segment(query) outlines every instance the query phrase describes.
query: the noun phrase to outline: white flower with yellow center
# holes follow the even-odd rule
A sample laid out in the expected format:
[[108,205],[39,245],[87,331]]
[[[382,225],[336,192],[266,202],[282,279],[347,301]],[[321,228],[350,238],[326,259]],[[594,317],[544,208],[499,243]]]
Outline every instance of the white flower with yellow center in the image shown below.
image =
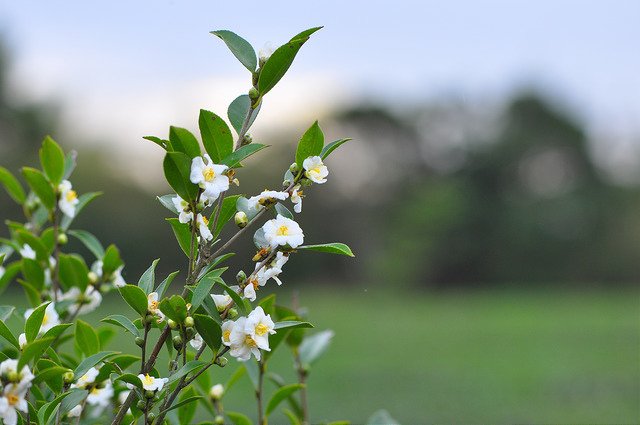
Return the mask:
[[153,292],[149,294],[148,293],[147,299],[148,297],[148,310],[151,314],[155,315],[161,319],[162,321],[165,317],[159,307],[158,292]]
[[250,210],[256,211],[256,212],[265,207],[274,204],[279,200],[285,200],[289,197],[289,193],[287,192],[269,190],[265,190],[258,195],[252,197],[248,199],[248,206]]
[[222,397],[224,393],[224,386],[221,384],[217,384],[213,386],[212,386],[209,392],[209,396],[213,399],[216,400],[220,400]]
[[270,350],[268,340],[268,335],[277,333],[274,329],[275,325],[270,316],[271,315],[265,315],[264,311],[261,307],[257,307],[247,317],[244,330],[246,334],[251,336],[256,343],[258,348],[269,351]]
[[32,247],[28,244],[24,244],[20,250],[20,254],[23,258],[34,259],[36,258],[36,254]]
[[149,375],[149,374],[144,375],[139,373],[138,378],[142,381],[143,389],[149,391],[157,391],[162,390],[163,386],[169,380],[166,378],[157,378]]
[[[55,308],[55,303],[51,303],[46,307],[39,333],[42,334],[46,332],[50,329],[59,324],[60,324],[59,316]],[[29,318],[35,309],[27,309],[24,314],[25,320]]]
[[200,234],[201,237],[208,241],[212,240],[213,239],[213,235],[210,230],[209,227],[209,221],[206,217],[201,214],[198,214],[197,217],[196,222],[198,226],[198,230]]
[[94,383],[96,378],[99,374],[99,370],[95,367],[91,367],[87,372],[78,379],[75,383],[71,385],[71,388],[84,388],[89,385]]
[[262,227],[265,238],[272,248],[279,246],[288,246],[292,248],[296,248],[303,243],[304,235],[302,230],[296,222],[283,216],[278,214],[276,218],[268,221]]
[[277,252],[276,257],[271,263],[263,267],[258,270],[259,264],[256,264],[256,270],[251,278],[258,282],[259,286],[264,286],[269,279],[274,279],[278,285],[282,285],[282,281],[278,277],[279,274],[282,273],[282,268],[289,258],[289,256],[281,252]]
[[8,381],[16,382],[20,385],[25,386],[29,386],[34,377],[29,367],[26,364],[21,370],[19,374],[17,369],[18,365],[18,360],[12,359],[8,359],[0,363],[0,376]]
[[241,316],[235,323],[229,335],[230,347],[230,355],[236,358],[240,361],[245,361],[249,360],[252,353],[257,360],[260,360],[261,356],[260,349],[256,340],[249,334],[245,331],[245,327],[247,318]]
[[222,343],[226,346],[231,346],[231,342],[230,337],[232,331],[235,326],[235,322],[231,320],[228,320],[223,323],[221,327],[222,335],[221,340],[222,338]]
[[327,167],[324,165],[320,156],[313,156],[306,158],[303,162],[303,167],[305,170],[305,176],[309,179],[315,183],[320,184],[327,182],[328,171]]
[[203,194],[208,202],[212,202],[219,197],[220,193],[229,189],[229,178],[224,173],[228,168],[226,165],[214,164],[208,154],[205,154],[204,157],[199,157],[193,158],[191,166],[190,179],[192,183],[197,184],[204,190]]
[[203,339],[200,334],[196,333],[193,339],[192,338],[189,342],[192,347],[197,350],[200,350],[204,342]]
[[189,203],[183,199],[178,195],[177,195],[171,199],[175,207],[179,214],[179,223],[186,223],[190,222],[193,218],[193,213],[190,209]]
[[302,200],[304,196],[302,190],[300,190],[300,185],[296,185],[293,189],[291,195],[291,201],[294,205],[294,211],[297,213],[301,213],[302,209]]
[[58,190],[60,194],[58,205],[59,209],[66,215],[72,218],[75,216],[76,211],[76,207],[79,201],[77,194],[72,188],[71,183],[67,180],[63,180],[58,187]]
[[28,404],[26,398],[26,394],[29,388],[29,385],[24,385],[11,383],[5,386],[0,399],[0,418],[2,418],[4,425],[16,425],[18,421],[18,415],[17,411],[28,412]]
[[96,406],[104,407],[108,407],[114,394],[114,391],[111,382],[107,380],[102,384],[100,384],[105,386],[95,386],[90,390],[86,400],[89,405]]
[[68,308],[69,313],[83,315],[92,312],[101,304],[102,296],[99,291],[89,284],[83,293],[78,287],[73,287],[68,291],[66,293],[58,292],[58,300],[69,300],[74,302]]

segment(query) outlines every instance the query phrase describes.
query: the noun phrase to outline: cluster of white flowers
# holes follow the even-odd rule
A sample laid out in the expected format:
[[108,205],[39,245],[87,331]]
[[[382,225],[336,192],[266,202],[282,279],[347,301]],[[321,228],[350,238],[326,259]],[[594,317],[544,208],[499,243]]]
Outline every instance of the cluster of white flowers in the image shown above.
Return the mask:
[[261,268],[259,263],[256,265],[254,273],[250,276],[242,294],[249,300],[253,302],[256,298],[256,290],[260,287],[265,286],[268,280],[272,279],[276,281],[278,285],[282,285],[282,281],[277,276],[282,273],[282,268],[289,258],[288,253],[277,252],[275,258]]
[[[71,388],[79,388],[88,390],[88,394],[86,400],[86,405],[94,406],[98,409],[97,412],[109,406],[114,394],[114,390],[110,380],[105,380],[101,382],[95,382],[99,374],[99,369],[95,367],[92,367],[74,383],[71,386]],[[68,417],[77,417],[81,415],[83,410],[83,404],[79,404],[68,412]]]
[[222,343],[230,348],[229,354],[241,361],[245,361],[249,360],[252,354],[259,361],[261,357],[260,350],[270,351],[268,336],[276,333],[274,323],[269,315],[265,315],[264,311],[261,307],[257,307],[246,317],[241,317],[234,321],[229,320],[223,323],[222,328]]
[[75,216],[76,210],[76,206],[78,205],[79,201],[77,194],[72,188],[72,184],[67,180],[63,180],[58,186],[59,196],[58,206],[62,213],[72,218]]
[[26,364],[18,373],[18,361],[14,359],[8,359],[0,363],[0,379],[2,383],[2,390],[0,396],[0,417],[5,425],[16,425],[18,422],[18,411],[24,412],[28,412],[28,404],[26,398],[27,393],[31,386],[31,381],[35,378]]

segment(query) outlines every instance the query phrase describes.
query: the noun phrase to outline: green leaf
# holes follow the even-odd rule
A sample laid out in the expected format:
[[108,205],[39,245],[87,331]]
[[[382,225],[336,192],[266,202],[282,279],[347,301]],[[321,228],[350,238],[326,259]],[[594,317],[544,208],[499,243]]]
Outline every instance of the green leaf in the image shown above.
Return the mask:
[[41,165],[46,175],[53,185],[56,186],[62,181],[65,169],[65,156],[63,151],[60,147],[50,136],[46,136],[39,151]]
[[197,360],[193,360],[188,362],[168,378],[167,385],[177,381],[184,376],[194,371],[199,369],[208,364],[208,362]]
[[24,329],[25,334],[27,342],[31,342],[36,338],[43,323],[45,315],[45,311],[48,306],[51,302],[45,302],[33,310],[30,316],[26,319]]
[[[239,96],[229,105],[227,113],[229,120],[236,131],[239,135],[241,133],[243,125],[250,110],[251,105],[251,101],[247,93]],[[257,116],[261,107],[261,103],[252,111],[252,115],[248,124],[248,128],[250,128]]]
[[221,282],[219,283],[229,295],[232,299],[237,307],[239,308],[242,315],[247,315],[251,311],[251,307],[248,300],[243,298],[237,293],[232,289],[225,284]]
[[196,329],[199,334],[200,334],[204,341],[214,352],[218,351],[221,345],[222,341],[221,339],[222,335],[221,327],[214,319],[209,316],[201,314],[196,314],[193,316]]
[[237,59],[252,73],[256,70],[257,64],[257,57],[253,48],[249,42],[231,31],[225,30],[219,30],[215,31],[211,31],[210,33],[220,38],[228,47]]
[[103,273],[106,275],[110,274],[116,271],[120,267],[124,264],[121,259],[119,251],[115,245],[111,244],[106,249],[104,257],[102,258],[103,264]]
[[73,254],[69,255],[65,254],[60,254],[59,259],[59,274],[60,282],[65,289],[67,290],[73,287],[77,287],[84,293],[89,283],[88,273],[89,271],[81,256]]
[[201,305],[203,301],[211,292],[211,290],[216,282],[222,280],[218,277],[207,275],[200,279],[199,281],[195,286],[191,300],[192,307],[191,308],[194,312]]
[[0,337],[4,338],[7,341],[11,344],[17,349],[19,350],[20,348],[18,340],[16,338],[6,325],[4,321],[0,321]]
[[170,136],[170,140],[175,152],[180,152],[189,156],[187,157],[193,158],[201,156],[200,145],[195,137],[189,130],[179,127],[171,126],[169,136]]
[[297,416],[292,411],[287,409],[283,409],[283,411],[282,411],[287,417],[289,421],[290,425],[301,425],[301,423]]
[[170,211],[175,214],[179,214],[179,212],[176,208],[172,200],[177,196],[174,194],[167,194],[169,195],[165,195],[156,197],[161,204]]
[[89,324],[81,320],[76,319],[75,342],[80,350],[86,357],[97,353],[100,348],[100,342],[97,334]]
[[310,366],[326,351],[334,335],[334,332],[330,330],[325,330],[312,335],[305,338],[299,348],[300,361],[304,364]]
[[265,412],[267,416],[270,415],[281,402],[300,389],[305,387],[303,384],[289,384],[291,385],[286,385],[278,389],[271,398],[268,403]]
[[193,386],[189,386],[191,387],[186,388],[180,396],[180,401],[175,407],[179,407],[178,414],[179,423],[184,424],[188,424],[193,423],[192,421],[196,411],[197,405],[192,402],[204,397],[196,396],[197,392]]
[[0,278],[0,295],[12,280],[18,273],[21,269],[21,261],[16,261],[6,266],[4,273]]
[[178,295],[172,295],[169,299],[170,304],[173,308],[177,315],[177,320],[180,324],[185,320],[188,314],[187,305],[186,307],[186,302],[182,296]]
[[135,285],[128,284],[124,286],[117,289],[127,303],[139,314],[144,317],[146,315],[148,307],[148,301],[147,296],[142,289]]
[[276,202],[275,208],[276,214],[279,214],[283,216],[292,220],[294,220],[294,216],[288,208],[282,204],[278,202],[277,204]]
[[26,196],[24,190],[22,186],[16,178],[5,168],[0,166],[0,181],[11,198],[15,200],[17,203],[22,204],[26,201]]
[[263,66],[260,73],[258,84],[258,90],[261,95],[264,95],[271,90],[284,75],[291,65],[295,57],[302,46],[308,39],[311,34],[322,27],[317,27],[305,31],[295,36],[287,43],[276,49]]
[[262,299],[258,304],[258,306],[262,307],[262,308],[265,313],[273,316],[275,313],[275,307],[276,295],[274,294],[270,294]]
[[85,399],[88,394],[88,391],[75,388],[70,391],[61,401],[59,410],[63,416],[66,414],[73,408],[78,405]]
[[[172,228],[172,229],[180,247],[187,257],[191,257],[191,247],[192,231],[189,223],[180,223],[178,218],[167,218],[166,221],[168,221]],[[194,242],[194,252],[198,252],[197,251],[198,244],[196,239]]]
[[50,251],[42,241],[38,238],[29,232],[25,230],[19,230],[15,233],[17,237],[22,244],[27,244],[34,250],[36,254],[36,258],[40,261],[48,264]]
[[120,381],[131,384],[138,388],[139,389],[143,389],[142,383],[137,375],[130,373],[126,373],[119,376],[112,380],[114,383],[118,381]]
[[367,421],[366,425],[399,425],[399,422],[393,418],[391,416],[386,410],[382,409],[375,412]]
[[54,366],[44,369],[39,367],[35,377],[32,384],[38,384],[38,383],[50,381],[56,379],[60,379],[63,375],[69,371],[69,369],[65,367],[59,366]]
[[326,243],[328,244],[306,245],[297,247],[297,250],[308,250],[328,253],[344,255],[352,257],[356,257],[351,250],[346,244],[340,243]]
[[276,322],[275,324],[275,328],[276,330],[283,329],[292,329],[309,328],[313,328],[314,326],[310,323],[309,322],[289,320],[290,321],[286,321]]
[[195,201],[199,187],[190,182],[191,159],[189,156],[181,152],[168,152],[165,156],[163,163],[163,167],[166,180],[169,184],[180,197],[189,202]]
[[155,269],[160,259],[157,259],[152,262],[152,264],[143,274],[140,278],[138,282],[138,286],[147,294],[152,293],[155,286]]
[[18,364],[18,370],[21,370],[23,366],[27,365],[31,360],[35,358],[39,358],[42,354],[50,345],[53,342],[54,338],[43,338],[32,341],[26,344],[23,349]]
[[71,151],[66,154],[65,159],[65,163],[63,179],[69,179],[71,175],[75,169],[76,165],[76,161],[77,153],[76,151]]
[[241,147],[226,157],[220,162],[225,165],[226,165],[230,168],[237,168],[241,165],[240,162],[246,158],[269,146],[257,143],[252,143]]
[[172,151],[174,150],[172,145],[170,141],[168,140],[153,136],[144,136],[143,139],[150,141],[158,145],[167,151]]
[[243,363],[244,366],[247,372],[247,374],[255,390],[257,391],[259,387],[259,367],[257,361],[250,360]]
[[218,163],[233,152],[233,148],[234,142],[230,130],[224,120],[212,112],[200,109],[199,126],[204,147],[207,152],[214,163]]
[[67,329],[72,326],[72,323],[63,323],[54,326],[48,330],[43,334],[43,338],[53,337],[55,338],[59,336]]
[[168,275],[158,286],[156,290],[160,299],[163,297],[167,289],[175,277],[179,272],[180,271],[175,271]]
[[[187,405],[195,401],[197,401],[205,398],[202,396],[189,396],[187,397],[182,399],[181,401],[166,409],[162,412],[167,412]],[[180,423],[190,423],[189,421],[183,422],[182,419]]]
[[96,257],[96,259],[100,260],[104,257],[105,253],[104,249],[98,239],[94,235],[87,231],[81,230],[71,230],[66,233],[81,241],[86,248]]
[[53,210],[56,203],[56,196],[53,188],[42,172],[34,168],[28,167],[22,167],[22,173],[26,180],[29,186],[41,201],[44,206],[49,210]]
[[324,143],[324,135],[316,120],[313,125],[303,134],[298,144],[296,152],[296,164],[302,169],[304,159],[313,156],[319,156],[322,150]]
[[83,194],[78,197],[78,204],[76,205],[74,218],[66,215],[62,218],[60,226],[62,230],[66,231],[74,220],[86,206],[98,197],[102,195],[102,192],[90,192]]
[[27,258],[23,258],[21,262],[22,262],[22,273],[27,282],[29,282],[32,286],[38,290],[42,290],[44,286],[45,278],[45,272],[41,265],[38,261],[31,259]]
[[7,321],[15,309],[15,307],[13,306],[0,306],[0,321],[4,321],[3,322]]
[[345,139],[340,139],[332,142],[323,147],[320,156],[323,160],[327,157],[336,149],[343,144],[353,139],[349,138],[343,138]]
[[235,215],[236,211],[236,203],[240,195],[234,195],[225,197],[222,203],[215,230],[213,234],[215,238],[220,234],[223,228],[228,221]]
[[74,371],[74,379],[76,380],[83,376],[92,367],[103,361],[108,358],[112,357],[118,354],[117,352],[113,351],[103,351],[90,356],[85,359],[78,365]]
[[30,303],[34,308],[40,305],[42,301],[40,296],[40,292],[30,284],[22,280],[18,279],[18,281],[25,291],[25,293]]
[[245,415],[241,413],[229,411],[225,411],[225,413],[229,419],[233,422],[234,425],[253,425],[252,421]]

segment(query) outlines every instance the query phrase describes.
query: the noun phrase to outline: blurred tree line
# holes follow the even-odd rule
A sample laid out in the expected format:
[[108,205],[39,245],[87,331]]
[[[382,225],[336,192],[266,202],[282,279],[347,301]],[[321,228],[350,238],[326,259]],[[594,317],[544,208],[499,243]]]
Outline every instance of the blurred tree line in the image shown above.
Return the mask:
[[[640,239],[640,189],[617,186],[606,180],[596,165],[582,127],[534,92],[516,95],[501,112],[495,108],[471,108],[451,103],[421,105],[394,112],[384,106],[363,105],[341,112],[323,123],[328,137],[344,133],[356,139],[343,147],[349,151],[329,161],[329,182],[319,189],[311,187],[304,208],[304,229],[308,242],[345,241],[354,248],[358,262],[330,256],[301,255],[288,264],[287,281],[315,278],[319,284],[354,282],[367,284],[416,285],[440,288],[491,284],[602,283],[625,284],[639,281]],[[98,189],[105,193],[78,218],[79,226],[92,231],[104,244],[117,243],[126,262],[125,279],[134,282],[154,258],[162,258],[159,267],[164,273],[179,269],[185,263],[165,218],[168,212],[155,200],[155,195],[131,183],[108,151],[109,143],[83,144],[73,181],[80,193]],[[50,134],[68,150],[78,142],[57,137],[56,105],[22,105],[9,96],[6,54],[0,50],[0,163],[16,173],[19,166],[37,164],[37,150],[45,134]],[[299,131],[292,131],[273,139],[291,141],[287,145],[277,142],[261,160],[287,169]],[[259,171],[247,176],[240,172],[242,193],[257,193],[268,181],[270,188],[279,188],[280,181]],[[0,191],[0,217],[14,219],[21,216],[7,195]],[[251,269],[249,258],[234,258],[231,270]],[[251,240],[242,241],[237,249],[251,249]],[[328,218],[335,225],[328,229],[320,227]]]

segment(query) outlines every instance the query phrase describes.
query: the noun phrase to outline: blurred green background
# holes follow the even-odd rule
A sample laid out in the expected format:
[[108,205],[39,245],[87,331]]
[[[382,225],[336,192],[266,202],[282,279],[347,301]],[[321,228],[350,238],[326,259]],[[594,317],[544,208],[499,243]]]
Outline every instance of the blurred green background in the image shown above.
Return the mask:
[[[288,301],[295,290],[317,327],[337,332],[329,353],[318,363],[309,380],[312,417],[315,421],[346,418],[360,424],[382,406],[402,423],[640,423],[640,150],[638,58],[630,47],[640,35],[629,19],[639,12],[636,4],[621,2],[615,7],[574,4],[528,6],[524,15],[500,2],[453,3],[439,16],[453,28],[421,26],[419,19],[438,20],[437,3],[400,2],[393,12],[374,2],[365,10],[329,2],[310,15],[284,5],[237,15],[232,7],[202,4],[199,16],[188,6],[159,2],[153,12],[116,3],[98,17],[80,5],[39,8],[27,1],[22,7],[5,5],[0,60],[0,163],[16,173],[20,165],[37,165],[37,148],[46,133],[80,156],[73,182],[79,193],[96,190],[105,192],[75,223],[107,243],[116,243],[126,262],[124,278],[134,283],[155,257],[163,274],[185,266],[156,195],[170,193],[160,172],[161,152],[141,136],[164,136],[170,123],[194,129],[200,106],[224,114],[226,104],[248,87],[247,77],[222,45],[208,38],[207,31],[223,26],[248,35],[259,47],[265,38],[285,39],[303,27],[325,22],[328,26],[308,43],[287,76],[293,82],[269,95],[253,134],[254,140],[273,145],[239,172],[241,194],[279,187],[282,172],[292,161],[296,139],[317,116],[329,140],[347,136],[355,139],[328,160],[329,183],[309,189],[301,219],[307,242],[347,242],[358,256],[354,260],[320,255],[299,255],[289,262],[278,297]],[[0,218],[17,219],[21,216],[4,191],[0,195]],[[229,393],[228,408],[242,410],[245,381]],[[273,367],[293,378],[289,357],[282,351]],[[232,258],[231,272],[250,267],[250,253]],[[27,307],[16,287],[6,294],[14,304]],[[247,238],[235,247],[246,254],[253,247]],[[343,43],[347,37],[359,38],[360,48]],[[115,298],[104,301],[111,310],[121,309]],[[108,27],[122,24],[122,33],[109,35]],[[399,47],[391,29],[409,41]],[[385,31],[385,13],[397,18]],[[230,369],[211,380],[224,382]],[[438,92],[424,87],[441,84]]]

